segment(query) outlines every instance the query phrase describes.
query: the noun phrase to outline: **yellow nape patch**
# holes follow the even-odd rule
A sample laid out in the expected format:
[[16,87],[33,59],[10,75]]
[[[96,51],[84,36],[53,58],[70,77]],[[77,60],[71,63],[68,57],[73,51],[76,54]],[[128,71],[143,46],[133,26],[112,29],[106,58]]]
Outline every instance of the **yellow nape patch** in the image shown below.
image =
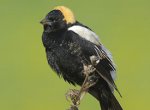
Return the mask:
[[58,6],[53,9],[58,10],[60,10],[64,16],[65,21],[66,19],[67,24],[71,23],[72,24],[76,22],[73,12],[68,8],[64,6]]

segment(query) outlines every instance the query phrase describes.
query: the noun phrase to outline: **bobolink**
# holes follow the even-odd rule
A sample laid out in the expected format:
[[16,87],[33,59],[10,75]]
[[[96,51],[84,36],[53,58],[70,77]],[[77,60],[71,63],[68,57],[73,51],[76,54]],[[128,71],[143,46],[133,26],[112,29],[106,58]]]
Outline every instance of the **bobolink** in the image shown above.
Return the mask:
[[113,93],[115,89],[119,94],[119,92],[114,82],[116,71],[114,63],[112,59],[111,53],[105,48],[99,40],[99,37],[88,27],[82,24],[76,20],[72,11],[66,7],[62,6],[58,6],[48,13],[44,19],[41,22],[44,28],[42,39],[46,52],[48,63],[56,73],[64,78],[64,80],[74,85],[76,84],[82,86],[82,91],[86,91],[88,92],[93,96],[100,102],[101,108],[103,110],[122,110],[122,108],[119,103],[115,97]]

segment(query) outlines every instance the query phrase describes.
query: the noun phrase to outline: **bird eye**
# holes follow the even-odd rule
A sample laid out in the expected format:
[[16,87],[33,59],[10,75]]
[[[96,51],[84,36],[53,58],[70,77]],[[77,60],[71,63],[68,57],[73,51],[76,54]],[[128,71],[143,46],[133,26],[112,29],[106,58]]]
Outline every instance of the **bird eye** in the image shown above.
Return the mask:
[[50,21],[54,21],[54,19],[53,18],[49,18]]

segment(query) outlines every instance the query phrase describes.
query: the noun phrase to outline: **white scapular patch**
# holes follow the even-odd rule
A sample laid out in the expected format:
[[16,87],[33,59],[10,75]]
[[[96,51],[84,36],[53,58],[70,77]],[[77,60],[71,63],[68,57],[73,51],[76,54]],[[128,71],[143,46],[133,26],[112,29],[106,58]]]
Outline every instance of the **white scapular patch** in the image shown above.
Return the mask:
[[[110,59],[114,67],[115,67],[115,65],[113,61],[111,53],[101,44],[99,39],[98,35],[97,35],[92,31],[87,28],[86,28],[82,26],[77,25],[73,26],[67,29],[74,32],[80,36],[81,37],[97,45],[101,45],[102,49]],[[116,78],[116,71],[114,70],[115,71],[111,71],[110,73],[114,81]],[[97,60],[98,62],[100,61],[98,60]]]
[[77,25],[73,26],[67,29],[73,31],[74,32],[79,35],[81,35],[79,36],[97,45],[99,45],[100,44],[99,39],[99,37],[92,31],[82,26]]

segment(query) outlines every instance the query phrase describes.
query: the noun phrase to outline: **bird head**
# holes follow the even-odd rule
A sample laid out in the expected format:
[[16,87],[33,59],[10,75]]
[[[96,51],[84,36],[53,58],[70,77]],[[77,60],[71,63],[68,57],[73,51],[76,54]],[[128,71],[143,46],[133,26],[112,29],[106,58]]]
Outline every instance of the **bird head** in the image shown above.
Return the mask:
[[62,6],[58,6],[56,7],[46,15],[46,17],[40,22],[43,26],[44,28],[44,32],[48,32],[48,33],[57,31],[58,30],[64,29],[67,28],[68,25],[71,24],[75,23],[76,21],[73,13],[69,8]]

